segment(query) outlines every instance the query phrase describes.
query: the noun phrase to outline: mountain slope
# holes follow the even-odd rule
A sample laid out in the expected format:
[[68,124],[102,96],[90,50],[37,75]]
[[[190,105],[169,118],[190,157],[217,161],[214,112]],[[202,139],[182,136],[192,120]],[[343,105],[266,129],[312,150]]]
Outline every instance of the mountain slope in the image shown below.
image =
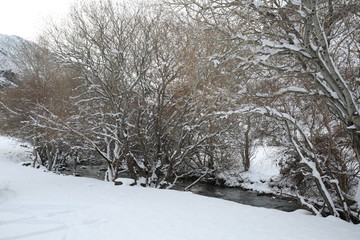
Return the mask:
[[19,51],[21,45],[27,42],[27,41],[19,37],[15,36],[10,36],[2,34],[0,34],[0,88],[7,87],[14,87],[17,85],[16,82],[16,73],[18,72],[18,68],[17,67],[12,60],[13,56],[16,56],[18,51]]

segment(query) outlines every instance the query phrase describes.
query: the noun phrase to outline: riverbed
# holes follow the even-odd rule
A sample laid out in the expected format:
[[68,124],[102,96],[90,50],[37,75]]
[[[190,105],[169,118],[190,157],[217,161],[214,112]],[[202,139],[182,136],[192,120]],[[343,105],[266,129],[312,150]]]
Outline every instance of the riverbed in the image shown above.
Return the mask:
[[[244,204],[258,207],[262,207],[280,210],[290,212],[301,208],[297,201],[295,200],[286,199],[269,195],[260,194],[256,192],[250,191],[245,190],[240,188],[236,188],[219,186],[207,183],[200,182],[188,189],[195,194],[227,200]],[[77,173],[80,177],[89,177],[98,179],[103,180],[106,168],[106,166],[82,166],[78,168]],[[183,191],[191,182],[186,181],[182,182],[178,182],[174,189],[175,190]],[[69,173],[63,172],[67,174],[71,174],[69,171]]]

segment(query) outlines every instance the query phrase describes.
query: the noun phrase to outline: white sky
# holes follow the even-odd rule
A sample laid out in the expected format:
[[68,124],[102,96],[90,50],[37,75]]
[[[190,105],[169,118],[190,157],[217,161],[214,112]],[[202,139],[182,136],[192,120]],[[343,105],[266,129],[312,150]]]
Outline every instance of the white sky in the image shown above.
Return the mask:
[[57,19],[65,16],[72,2],[76,2],[76,0],[0,0],[0,33],[8,35],[16,35],[24,38],[30,40],[36,40],[36,36],[39,34],[46,24],[48,18],[52,18]]

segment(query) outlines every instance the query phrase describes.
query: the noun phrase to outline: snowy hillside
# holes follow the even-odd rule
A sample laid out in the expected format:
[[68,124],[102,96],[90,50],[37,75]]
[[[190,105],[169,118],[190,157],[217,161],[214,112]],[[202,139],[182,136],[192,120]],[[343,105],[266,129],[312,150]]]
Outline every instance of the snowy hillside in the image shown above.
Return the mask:
[[120,239],[133,240],[147,239],[166,240],[186,239],[191,240],[248,239],[277,239],[324,239],[328,240],[347,239],[359,239],[360,233],[360,225],[353,225],[333,217],[324,218],[312,216],[303,210],[290,213],[238,204],[232,202],[195,195],[188,192],[180,192],[168,190],[160,190],[138,187],[116,186],[110,183],[86,178],[78,178],[70,176],[61,176],[38,169],[21,166],[20,162],[27,160],[30,148],[23,147],[26,144],[4,137],[0,137],[0,240],[13,239],[46,240],[50,239],[77,240],[81,239],[92,240],[116,238]]
[[16,66],[11,62],[10,57],[12,56],[10,56],[12,52],[16,51],[18,45],[27,40],[25,40],[19,37],[15,36],[11,36],[0,34],[0,70],[16,70]]
[[23,162],[28,161],[31,159],[31,150],[28,143],[17,140],[18,139],[8,137],[0,136],[0,161],[12,162],[19,163]]
[[15,77],[14,73],[17,73],[17,68],[16,66],[11,60],[12,55],[18,51],[18,48],[20,44],[26,41],[26,40],[16,36],[11,36],[0,34],[0,87],[7,87],[16,86],[15,81]]

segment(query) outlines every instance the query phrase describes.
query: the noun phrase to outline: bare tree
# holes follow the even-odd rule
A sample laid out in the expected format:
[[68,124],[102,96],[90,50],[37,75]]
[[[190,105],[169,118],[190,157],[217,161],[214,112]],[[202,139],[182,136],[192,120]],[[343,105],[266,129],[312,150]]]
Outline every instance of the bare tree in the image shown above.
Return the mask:
[[[235,1],[231,0],[217,1],[178,0],[170,3],[177,6],[183,6],[187,14],[197,21],[203,22],[208,28],[216,30],[223,36],[224,44],[227,44],[227,51],[221,52],[213,58],[221,64],[225,62],[233,64],[232,73],[248,78],[249,85],[245,85],[245,94],[256,97],[239,104],[240,111],[227,111],[228,113],[245,112],[258,106],[265,106],[265,109],[276,109],[283,116],[291,117],[293,113],[297,116],[295,125],[313,130],[314,122],[320,123],[322,131],[332,132],[336,127],[347,133],[354,153],[351,157],[359,159],[359,102],[358,91],[354,84],[356,80],[356,66],[360,62],[355,52],[359,49],[358,29],[359,5],[358,1],[341,1],[333,0],[327,1],[309,0],[299,1],[291,0],[279,1],[275,0],[263,1]],[[327,110],[333,117],[330,125],[322,116],[322,113],[314,111],[314,121],[309,121],[297,111],[304,111],[304,108],[297,108],[295,95],[300,97],[304,103],[314,106],[313,101],[319,101],[325,104]],[[329,177],[337,181],[338,176],[327,176],[315,158],[311,157],[317,150],[310,150],[314,153],[304,156],[304,149],[296,152],[316,166],[316,170],[323,179]],[[331,198],[321,194],[327,202],[327,206],[330,214],[338,216]],[[305,144],[301,148],[308,148],[305,141],[297,142],[291,137],[294,149],[298,149],[300,144]],[[318,183],[318,191],[323,192],[328,191],[326,186]],[[307,134],[312,132],[307,130],[303,137],[307,139],[314,137]],[[297,136],[292,129],[288,129],[290,136]],[[316,178],[317,172],[311,172],[312,176]],[[344,212],[348,212],[346,206],[342,206]],[[341,195],[347,190],[343,187]],[[259,111],[266,115],[268,111]],[[340,199],[340,204],[346,203]],[[330,191],[338,192],[335,188]],[[342,159],[337,162],[341,165]],[[309,142],[316,140],[312,138]]]
[[[77,84],[70,80],[74,74],[64,69],[61,69],[61,65],[57,63],[53,55],[45,48],[33,43],[24,42],[17,45],[17,51],[12,57],[13,62],[15,63],[18,70],[19,85],[16,88],[8,89],[2,95],[3,100],[8,111],[5,111],[7,118],[2,120],[2,130],[9,134],[29,140],[33,143],[39,163],[47,166],[49,170],[54,170],[57,166],[69,153],[69,144],[53,129],[45,129],[38,126],[34,120],[39,112],[44,113],[39,107],[40,105],[63,117],[69,116],[74,109],[68,104],[71,88]],[[57,137],[57,141],[52,140]]]
[[73,9],[68,22],[62,26],[54,26],[47,35],[52,52],[64,69],[70,69],[78,73],[77,79],[83,80],[74,91],[75,95],[70,99],[75,109],[71,116],[62,117],[43,106],[44,113],[37,114],[38,125],[48,129],[69,132],[83,139],[98,152],[108,165],[106,180],[113,181],[118,178],[121,171],[126,171],[136,182],[146,186],[166,188],[172,186],[179,177],[197,172],[197,169],[207,165],[207,159],[211,152],[203,150],[216,144],[208,140],[217,136],[222,130],[206,128],[210,124],[209,109],[205,105],[194,87],[196,79],[190,80],[187,69],[182,65],[188,58],[186,49],[194,43],[181,25],[169,15],[154,10],[148,11],[142,8],[129,10],[124,6],[109,2],[92,2],[81,4]]

